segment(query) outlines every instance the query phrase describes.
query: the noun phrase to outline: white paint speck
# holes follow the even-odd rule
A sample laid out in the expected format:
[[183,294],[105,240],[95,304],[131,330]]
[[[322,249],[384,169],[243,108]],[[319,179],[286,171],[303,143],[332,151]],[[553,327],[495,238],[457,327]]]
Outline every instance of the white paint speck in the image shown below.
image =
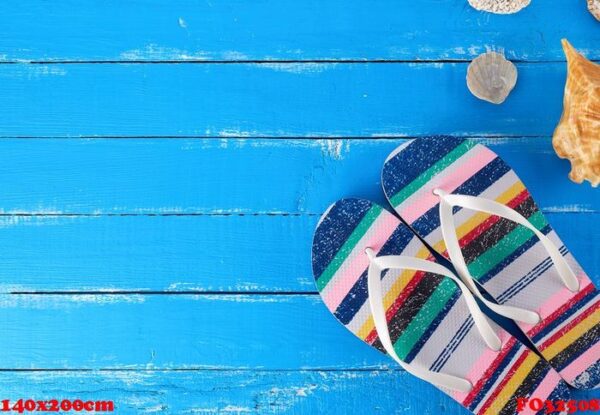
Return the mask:
[[168,60],[208,60],[213,57],[208,52],[202,51],[190,51],[173,48],[164,47],[154,44],[149,44],[144,47],[139,49],[133,49],[125,51],[120,54],[120,59],[125,60],[136,61],[153,60],[151,61]]
[[319,73],[333,68],[337,63],[274,63],[263,63],[253,64],[258,67],[269,69],[280,72],[284,72],[297,74],[308,73]]
[[226,407],[222,408],[222,412],[231,413],[248,413],[253,411],[250,408],[246,407],[242,407],[233,405],[227,405]]
[[236,51],[226,51],[222,53],[222,60],[239,61],[250,60],[250,59],[246,54]]

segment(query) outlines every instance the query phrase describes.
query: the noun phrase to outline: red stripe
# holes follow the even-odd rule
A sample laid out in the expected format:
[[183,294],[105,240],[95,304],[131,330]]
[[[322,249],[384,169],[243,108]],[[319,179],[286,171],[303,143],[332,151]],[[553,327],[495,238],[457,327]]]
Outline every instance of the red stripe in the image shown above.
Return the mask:
[[600,304],[600,299],[590,307],[584,312],[576,318],[570,322],[544,342],[541,346],[538,346],[539,350],[542,351],[548,347],[556,341],[563,337],[565,333],[579,324],[583,320],[594,312],[599,308]]
[[496,387],[492,395],[488,399],[485,403],[483,407],[477,412],[484,413],[491,405],[494,401],[497,396],[503,389],[510,380],[511,380],[515,373],[522,364],[527,357],[532,351],[526,348],[526,351],[520,356],[501,383]]
[[594,285],[591,283],[583,289],[549,316],[544,319],[542,323],[535,325],[531,330],[526,333],[530,338],[536,335],[545,328],[549,325],[557,318],[563,314],[564,312],[572,307],[588,294],[595,289]]
[[[483,233],[488,230],[502,218],[498,216],[491,215],[484,221],[462,237],[459,241],[459,246],[464,249],[467,246]],[[529,193],[525,188],[524,190],[507,203],[505,205],[514,209],[530,197]],[[447,251],[444,251],[442,254],[447,257],[448,257]]]
[[[426,272],[421,271],[417,271],[413,276],[410,282],[406,285],[392,304],[386,311],[386,319],[389,323],[395,315],[397,311],[402,305],[414,290],[418,284],[423,278]],[[372,344],[377,338],[377,331],[374,327],[365,340],[368,344]]]
[[[487,218],[487,219],[461,238],[460,242],[460,246],[462,249],[483,233],[492,227],[496,223],[501,219],[501,217],[493,215]],[[525,189],[506,204],[506,206],[514,209],[530,197],[529,192]]]
[[[411,281],[394,301],[394,302],[386,312],[386,317],[388,322],[390,322],[410,294],[414,291],[414,289],[424,276],[424,272],[417,272]],[[497,222],[499,221],[500,217],[496,216],[491,216],[466,235],[459,241],[461,248],[463,248],[471,242],[478,236],[493,226]],[[530,197],[529,192],[525,189],[517,195],[505,205],[510,206],[508,207],[514,208]],[[375,328],[372,330],[365,339],[368,344],[372,344],[377,338],[377,332]],[[434,258],[430,256],[427,260],[431,260]],[[446,252],[442,253],[446,255]]]
[[517,338],[511,337],[504,347],[503,351],[499,354],[488,368],[476,383],[465,399],[462,404],[467,407],[471,404],[482,388],[487,381],[500,365],[506,356],[512,349],[515,345]]

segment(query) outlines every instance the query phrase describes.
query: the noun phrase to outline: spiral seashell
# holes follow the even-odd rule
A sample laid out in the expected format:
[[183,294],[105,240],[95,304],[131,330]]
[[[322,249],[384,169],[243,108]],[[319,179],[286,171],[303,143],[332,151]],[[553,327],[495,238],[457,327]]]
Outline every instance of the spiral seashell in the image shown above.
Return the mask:
[[564,95],[563,112],[559,123],[555,130],[552,141],[554,149],[559,157],[569,159],[571,163],[570,179],[578,184],[587,179],[595,188],[600,182],[600,66],[588,60],[576,51],[567,40],[563,38],[562,42],[567,61],[567,78]]
[[501,104],[505,100],[516,84],[517,76],[517,70],[514,64],[505,59],[504,55],[496,52],[488,52],[479,56],[470,63],[467,72],[467,85],[472,94],[478,98],[496,104]]

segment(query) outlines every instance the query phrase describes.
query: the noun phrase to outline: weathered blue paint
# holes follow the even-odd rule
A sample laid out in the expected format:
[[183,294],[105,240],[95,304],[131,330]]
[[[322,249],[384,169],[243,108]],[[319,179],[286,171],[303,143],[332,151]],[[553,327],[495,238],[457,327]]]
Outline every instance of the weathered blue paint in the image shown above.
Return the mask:
[[[47,139],[41,140],[19,139],[2,139],[0,143],[0,187],[3,193],[1,207],[5,213],[112,214],[307,214],[320,215],[326,207],[339,198],[353,196],[371,199],[382,204],[386,203],[380,184],[381,169],[386,156],[404,141],[396,139],[310,140],[234,139]],[[569,163],[554,155],[549,138],[506,139],[506,138],[483,140],[514,167],[543,209],[547,211],[599,211],[600,194],[586,185],[576,185],[568,179]]]
[[[279,293],[288,292],[316,293],[310,262],[312,234],[319,216],[260,215],[213,216],[201,215],[156,217],[150,216],[18,217],[0,217],[0,244],[2,251],[0,273],[0,293],[42,291],[129,291]],[[600,243],[600,234],[588,230],[600,228],[600,216],[596,213],[546,213],[547,218],[590,275],[600,280],[600,259],[596,254],[596,248]]]
[[318,1],[271,0],[263,1],[199,1],[179,0],[164,2],[151,0],[124,2],[116,0],[49,3],[41,0],[29,1],[25,10],[21,2],[12,0],[0,3],[0,26],[7,35],[0,38],[0,56],[5,60],[159,60],[275,60],[354,59],[358,60],[391,59],[413,60],[470,59],[488,49],[503,49],[509,57],[524,60],[563,60],[559,39],[567,36],[576,46],[588,50],[595,59],[600,58],[600,35],[594,19],[587,12],[584,4],[576,4],[574,0],[544,0],[533,4],[515,16],[495,16],[473,10],[464,0],[421,0],[402,2],[387,0],[368,2],[336,0]]
[[253,370],[115,371],[91,372],[16,372],[0,373],[4,396],[34,396],[40,399],[79,397],[88,400],[113,400],[117,414],[159,413],[164,414],[289,414],[310,415],[322,413],[346,415],[356,409],[363,413],[411,413],[429,415],[446,414],[450,415],[465,414],[464,410],[450,399],[429,385],[402,372],[385,370],[321,371],[269,371],[257,369]]
[[0,65],[0,119],[8,121],[0,124],[0,136],[198,136],[202,137],[255,136],[409,136],[435,134],[528,136],[533,135],[551,135],[560,117],[565,79],[566,63],[518,63],[519,81],[504,105],[499,106],[476,99],[466,88],[467,63],[339,63],[327,64],[317,63],[219,64],[213,65],[189,64],[128,64]]
[[[389,361],[342,329],[315,294],[309,264],[310,237],[318,217],[329,203],[343,196],[361,196],[385,203],[380,187],[380,164],[403,137],[442,134],[482,137],[518,171],[558,232],[595,281],[600,283],[598,247],[599,192],[567,181],[568,163],[554,156],[548,139],[560,115],[566,66],[558,40],[564,36],[593,59],[600,59],[598,23],[585,11],[585,4],[564,0],[537,1],[516,16],[495,16],[475,11],[463,0],[437,0],[360,2],[328,1],[233,1],[42,2],[0,3],[0,210],[0,337],[0,383],[5,397],[114,399],[119,413],[350,413],[461,414],[466,412],[430,386],[401,372]],[[504,50],[509,58],[520,60],[518,86],[503,106],[495,106],[474,99],[465,87],[466,61],[487,49]],[[90,292],[107,290],[137,292],[111,295]],[[17,291],[42,291],[56,294],[6,294]],[[600,397],[600,392],[588,392],[575,397]]]

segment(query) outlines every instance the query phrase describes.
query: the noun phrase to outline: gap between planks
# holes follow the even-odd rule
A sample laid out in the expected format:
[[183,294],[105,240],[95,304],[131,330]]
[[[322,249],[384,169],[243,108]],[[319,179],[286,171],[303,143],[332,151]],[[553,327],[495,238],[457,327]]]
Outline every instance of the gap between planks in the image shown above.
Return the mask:
[[37,368],[33,369],[21,368],[10,369],[0,368],[0,373],[23,372],[86,372],[90,373],[107,372],[144,372],[148,373],[163,372],[209,372],[232,373],[254,373],[258,374],[279,373],[318,373],[355,372],[378,373],[394,373],[405,374],[406,372],[400,368],[393,368],[385,366],[381,367],[367,367],[359,368],[353,367],[343,368],[316,368],[294,369],[257,369],[245,367],[237,368],[135,368],[102,368],[98,369],[80,368]]
[[[234,141],[241,140],[245,141],[260,140],[280,141],[301,140],[309,142],[313,141],[332,140],[363,140],[386,141],[407,140],[421,138],[429,138],[439,136],[441,134],[401,135],[377,135],[377,134],[366,136],[334,135],[309,135],[301,136],[297,135],[283,136],[255,135],[242,135],[229,134],[217,136],[193,135],[105,135],[49,136],[29,136],[25,135],[19,136],[4,136],[0,135],[0,140],[117,140],[209,140],[225,140]],[[459,134],[453,133],[446,136],[478,140],[483,140],[483,142],[496,142],[509,140],[528,139],[548,139],[548,135],[531,135],[483,134]]]
[[[83,218],[88,217],[92,218],[107,217],[319,217],[325,212],[223,212],[219,211],[217,212],[197,212],[181,213],[171,212],[149,213],[38,213],[34,212],[30,213],[24,212],[4,213],[0,213],[0,218],[6,217],[7,218],[18,217],[25,218]],[[600,211],[593,210],[575,206],[541,208],[542,213],[547,214],[598,214]]]
[[[421,60],[393,59],[325,59],[303,60],[206,60],[192,59],[186,60],[181,60],[12,60],[0,61],[0,65],[65,65],[96,64],[103,65],[110,64],[125,65],[134,64],[140,65],[151,64],[158,64],[177,65],[181,64],[204,65],[245,65],[249,64],[253,65],[288,64],[292,65],[303,64],[347,64],[351,65],[356,64],[407,64],[411,65],[420,64],[466,64],[471,62],[471,59],[425,59]],[[553,63],[566,63],[566,59],[533,60],[515,59],[510,60],[514,63],[524,65],[532,64],[533,65]],[[591,62],[600,62],[600,59],[592,59]]]

